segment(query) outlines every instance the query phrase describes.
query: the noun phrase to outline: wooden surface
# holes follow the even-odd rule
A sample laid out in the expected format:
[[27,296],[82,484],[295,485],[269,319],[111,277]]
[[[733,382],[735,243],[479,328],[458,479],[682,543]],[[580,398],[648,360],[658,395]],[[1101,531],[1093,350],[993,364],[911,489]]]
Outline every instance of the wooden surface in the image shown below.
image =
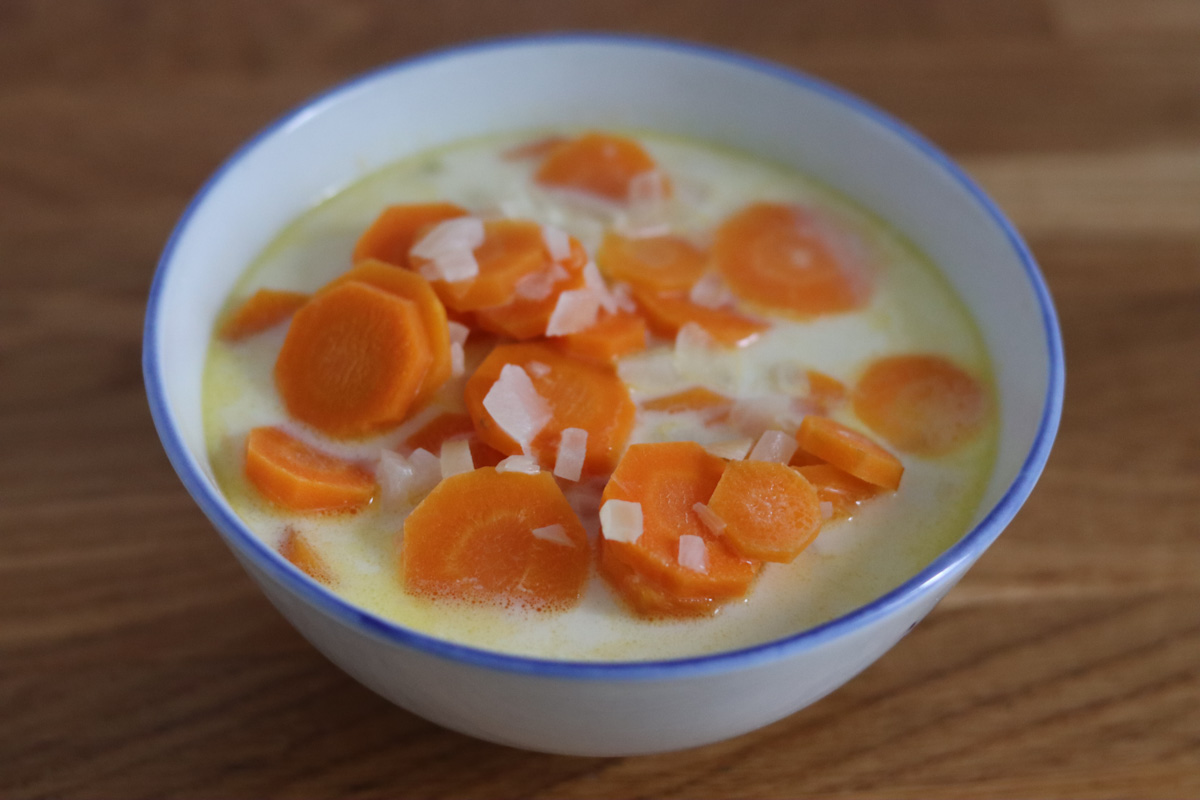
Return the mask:
[[[0,797],[39,797],[548,796],[1200,797],[1200,1],[1061,0],[1002,2],[566,2],[518,0],[387,3],[77,2],[0,1]],[[1061,312],[1068,362],[1068,395],[1061,433],[1044,478],[1008,532],[921,626],[867,672],[822,702],[759,732],[706,748],[655,757],[604,760],[544,756],[473,741],[396,709],[354,683],[302,642],[240,570],[172,474],[151,426],[139,372],[140,318],[157,255],[191,193],[237,143],[299,101],[361,70],[427,49],[480,36],[560,29],[619,29],[677,36],[751,51],[840,83],[908,121],[965,164],[1015,219],[1040,259]]]

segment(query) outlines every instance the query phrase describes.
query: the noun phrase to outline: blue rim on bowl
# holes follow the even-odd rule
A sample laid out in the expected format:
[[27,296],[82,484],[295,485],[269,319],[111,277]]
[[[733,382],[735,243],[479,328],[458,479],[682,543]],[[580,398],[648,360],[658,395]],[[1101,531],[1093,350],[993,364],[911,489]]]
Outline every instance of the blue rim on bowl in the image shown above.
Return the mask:
[[[915,131],[863,100],[816,78],[752,56],[675,40],[623,35],[560,34],[485,41],[428,53],[360,75],[316,97],[263,129],[227,159],[196,194],[176,225],[159,260],[149,296],[143,339],[143,370],[151,414],[172,466],[208,518],[269,576],[328,615],[382,640],[457,661],[491,669],[563,679],[649,680],[705,674],[752,667],[822,643],[857,629],[934,590],[941,575],[980,555],[1000,534],[1030,493],[1047,460],[1059,424],[1064,390],[1064,367],[1061,337],[1054,305],[1036,263],[1019,234],[984,192],[947,156]],[[181,235],[196,209],[226,172],[270,135],[303,122],[326,104],[378,78],[419,65],[475,52],[543,44],[576,43],[651,47],[688,53],[731,63],[809,89],[864,116],[928,158],[971,195],[982,211],[1004,232],[1029,281],[1039,304],[1049,360],[1047,392],[1035,440],[1016,478],[1000,500],[975,527],[913,577],[891,591],[842,616],[784,638],[732,651],[671,660],[616,662],[560,661],[510,655],[452,643],[408,628],[357,607],[302,574],[272,551],[223,505],[182,442],[174,417],[167,405],[159,364],[157,326],[165,280]]]

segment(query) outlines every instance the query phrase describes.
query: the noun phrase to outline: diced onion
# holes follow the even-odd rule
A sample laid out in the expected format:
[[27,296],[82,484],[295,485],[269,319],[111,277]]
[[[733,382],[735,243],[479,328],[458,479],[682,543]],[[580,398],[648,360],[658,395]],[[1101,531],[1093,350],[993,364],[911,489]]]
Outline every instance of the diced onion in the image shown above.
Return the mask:
[[767,430],[762,435],[748,456],[747,460],[787,464],[798,449],[798,444],[794,438],[779,430]]
[[693,509],[703,524],[715,535],[722,535],[726,527],[726,523],[714,512],[706,505],[706,504],[697,502],[693,504]]
[[607,501],[601,506],[599,514],[602,533],[606,540],[630,543],[636,543],[643,533],[643,515],[641,503],[613,499]]
[[441,479],[441,466],[439,458],[422,449],[417,449],[407,458],[400,454],[389,450],[381,451],[375,472],[384,497],[390,500],[407,501],[416,496],[424,495],[434,487]]
[[549,297],[557,283],[565,278],[569,277],[569,273],[557,264],[553,264],[548,267],[526,275],[517,281],[514,291],[518,298],[530,300],[541,300]]
[[449,336],[451,342],[455,342],[461,345],[465,345],[470,333],[470,328],[460,323],[450,320],[448,323]]
[[596,323],[600,303],[596,293],[589,289],[563,291],[559,296],[548,323],[546,331],[547,336],[561,336],[585,330]]
[[824,520],[832,519],[834,512],[834,507],[832,501],[819,501],[819,508],[821,515]]
[[747,456],[754,444],[753,440],[747,437],[713,443],[705,446],[707,451],[719,457],[731,460],[742,460]]
[[515,364],[505,364],[502,368],[500,375],[485,397],[483,403],[484,407],[500,429],[521,446],[523,451],[528,452],[531,442],[547,423],[552,415],[544,399],[538,394],[525,370]]
[[541,471],[539,463],[535,457],[526,455],[513,455],[505,458],[498,463],[496,467],[497,472],[503,473],[508,472],[514,472],[526,474],[536,474]]
[[551,367],[543,362],[537,361],[531,361],[526,364],[527,372],[531,374],[534,378],[539,378],[544,377],[550,373]]
[[707,548],[702,537],[688,534],[679,536],[678,551],[678,563],[685,568],[703,574],[708,574],[708,557]]
[[421,266],[419,273],[428,280],[454,282],[469,280],[479,275],[478,263],[472,251],[463,249],[459,250],[448,251]]
[[569,258],[572,250],[569,235],[559,228],[548,225],[542,225],[542,238],[551,259],[556,262],[563,261]]
[[695,304],[710,308],[719,308],[733,304],[733,295],[716,272],[709,272],[699,279],[691,288],[689,292],[689,299]]
[[450,350],[451,372],[452,376],[457,377],[462,376],[465,372],[465,352],[461,343],[456,341],[450,343]]
[[572,481],[579,481],[586,456],[588,435],[586,430],[578,428],[565,428],[562,432],[553,473],[558,477]]
[[575,543],[567,536],[565,529],[562,525],[557,523],[537,528],[532,530],[532,535],[536,538],[545,541],[567,546],[574,547]]
[[435,260],[445,253],[464,250],[472,251],[482,245],[485,238],[484,226],[482,219],[467,216],[446,220],[436,225],[410,249],[410,254],[424,259]]
[[469,441],[465,439],[445,441],[442,446],[440,464],[441,474],[443,479],[459,474],[471,471],[475,469]]
[[633,298],[632,290],[629,284],[622,282],[614,285],[611,290],[611,294],[618,309],[626,312],[633,313],[637,311],[637,305]]
[[596,264],[590,260],[584,267],[583,272],[585,287],[595,293],[597,302],[608,314],[615,314],[618,309],[617,301],[610,291]]

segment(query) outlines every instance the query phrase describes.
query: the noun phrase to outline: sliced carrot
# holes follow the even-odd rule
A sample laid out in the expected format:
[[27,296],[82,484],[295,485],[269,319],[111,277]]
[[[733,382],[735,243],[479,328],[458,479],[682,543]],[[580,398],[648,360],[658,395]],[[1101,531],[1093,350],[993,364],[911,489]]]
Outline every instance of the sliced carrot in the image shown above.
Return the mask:
[[598,195],[622,203],[628,198],[630,181],[638,175],[654,170],[657,164],[640,144],[631,139],[604,133],[590,132],[560,145],[550,152],[535,174],[535,180],[545,186],[578,190]]
[[804,207],[774,203],[757,203],[739,212],[724,222],[716,232],[713,250],[714,261],[732,291],[743,299],[773,310],[804,316],[847,311],[862,307],[870,297],[870,286],[864,265],[847,253],[839,238],[845,235],[831,230],[829,224]]
[[861,480],[830,464],[817,464],[799,467],[798,471],[816,488],[819,501],[832,503],[833,518],[850,518],[861,503],[879,494],[882,490],[878,487]]
[[432,361],[412,405],[414,410],[425,405],[449,378],[452,370],[446,310],[427,280],[415,272],[397,268],[379,260],[369,259],[360,263],[328,285],[332,286],[350,282],[364,283],[415,303],[430,345]]
[[219,338],[228,341],[237,341],[272,328],[286,320],[308,301],[309,295],[297,292],[266,289],[259,289],[232,313],[226,319],[220,327]]
[[642,403],[642,408],[653,411],[662,411],[672,413],[701,410],[727,410],[732,407],[734,401],[730,398],[700,386],[696,386],[679,392],[654,398]]
[[817,491],[803,475],[784,464],[761,461],[733,461],[727,465],[708,503],[708,508],[725,522],[723,537],[733,550],[747,558],[784,563],[794,560],[816,537],[822,522]]
[[827,415],[845,403],[848,398],[848,390],[845,384],[837,378],[816,370],[808,370],[806,374],[809,386],[807,401],[813,406],[816,412],[821,415]]
[[279,546],[279,552],[284,558],[310,577],[319,582],[331,586],[334,582],[333,574],[325,560],[306,538],[292,527],[288,527]]
[[[446,598],[496,605],[525,607],[543,611],[562,610],[575,604],[581,595],[588,572],[590,554],[586,532],[552,476],[546,472],[530,475],[485,468],[455,475],[442,481],[405,520],[401,564],[404,587],[408,593],[437,599]],[[552,534],[542,539],[533,532],[557,525],[565,543]]]
[[681,597],[671,593],[654,580],[642,574],[614,555],[617,549],[602,547],[599,564],[600,573],[617,593],[636,613],[646,618],[695,617],[713,616],[719,609],[723,601],[717,599],[701,597]]
[[[601,563],[606,575],[615,575],[614,588],[621,590],[624,583],[611,565],[620,562],[675,599],[699,601],[726,601],[743,596],[747,592],[760,565],[735,553],[700,521],[693,507],[697,503],[707,503],[719,481],[727,463],[693,442],[630,445],[605,488],[601,503],[617,500],[639,503],[642,509],[643,528],[641,536],[633,543],[601,537]],[[706,557],[706,571],[700,572],[679,563],[680,536],[697,536],[703,541]]]
[[869,483],[891,490],[898,488],[905,467],[897,458],[865,435],[829,418],[811,415],[804,418],[796,435],[799,446],[809,453]]
[[612,364],[624,356],[643,350],[647,345],[647,331],[645,320],[638,315],[624,312],[611,315],[604,314],[595,325],[576,333],[555,337],[551,340],[566,354],[572,357],[608,364]]
[[246,440],[245,459],[245,474],[250,483],[269,501],[288,510],[301,512],[344,511],[357,510],[370,502],[376,490],[376,483],[370,472],[350,462],[322,452],[277,428],[260,427],[251,430]]
[[529,159],[538,159],[544,157],[569,140],[565,137],[560,135],[550,135],[508,148],[501,153],[501,157],[505,160],[513,161]]
[[796,467],[806,467],[804,466],[827,464],[824,460],[808,452],[799,446],[789,461],[789,466]]
[[762,332],[770,328],[769,324],[727,309],[707,307],[691,302],[685,294],[659,294],[634,288],[633,293],[634,298],[644,314],[652,332],[662,337],[673,338],[686,323],[697,323],[717,342],[726,346],[740,346],[750,343]]
[[295,315],[275,365],[275,383],[290,415],[332,436],[361,436],[402,420],[416,398],[434,358],[417,303],[357,281],[332,286],[318,293]]
[[[565,291],[582,289],[585,285],[583,271],[588,259],[585,249],[575,238],[571,237],[572,254],[567,260],[558,263],[565,275],[548,289],[548,293],[542,298],[523,298],[519,296],[519,283],[514,289],[515,298],[503,305],[480,309],[475,314],[475,322],[478,327],[498,335],[524,340],[544,336],[560,294]],[[554,265],[547,256],[542,269],[553,270]]]
[[469,443],[475,467],[495,466],[506,456],[478,438],[471,418],[468,414],[457,412],[446,412],[435,417],[406,439],[405,445],[412,450],[423,449],[430,453],[440,454],[443,444],[448,441],[466,439]]
[[611,231],[604,238],[596,254],[597,264],[607,277],[615,281],[625,281],[644,290],[657,293],[686,291],[701,278],[708,264],[708,255],[686,239],[672,235],[629,239]]
[[984,428],[991,412],[990,397],[981,382],[947,359],[930,355],[906,355],[882,358],[872,363],[859,380],[854,390],[853,403],[855,413],[871,430],[902,451],[924,456],[938,456],[950,453],[978,435]]
[[580,428],[588,432],[583,474],[588,477],[612,472],[632,428],[636,410],[626,387],[612,367],[568,358],[548,343],[501,344],[493,350],[467,381],[464,396],[468,411],[482,440],[506,455],[516,455],[522,452],[520,445],[499,426],[484,407],[484,400],[507,363],[525,368],[534,388],[550,409],[551,419],[532,441],[531,448],[545,470],[553,468],[562,431],[567,428]]
[[452,203],[438,203],[395,205],[387,207],[362,235],[355,246],[352,257],[354,263],[369,259],[376,259],[396,266],[409,267],[409,252],[421,232],[427,227],[446,220],[467,215],[466,210]]
[[[521,278],[550,265],[551,261],[544,243],[541,224],[526,220],[501,219],[487,221],[484,225],[485,238],[482,244],[473,251],[479,273],[471,279],[451,282],[436,280],[431,283],[446,307],[460,312],[477,310],[507,304],[514,299],[516,285]],[[416,256],[411,259],[411,266],[418,270],[429,261]]]

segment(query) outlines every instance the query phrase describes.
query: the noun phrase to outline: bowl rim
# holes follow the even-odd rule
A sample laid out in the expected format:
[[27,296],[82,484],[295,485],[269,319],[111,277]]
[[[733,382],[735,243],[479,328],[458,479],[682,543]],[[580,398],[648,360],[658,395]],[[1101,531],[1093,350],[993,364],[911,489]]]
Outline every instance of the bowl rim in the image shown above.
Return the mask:
[[[561,33],[488,39],[430,51],[361,73],[307,100],[257,132],[224,161],[193,196],[172,231],[157,264],[148,299],[143,338],[143,374],[152,418],[169,460],[190,495],[232,546],[278,583],[326,615],[376,639],[468,665],[510,673],[573,680],[658,680],[712,674],[761,666],[816,647],[856,631],[934,592],[945,577],[979,557],[1018,512],[1044,468],[1060,422],[1065,383],[1062,339],[1055,307],[1035,260],[1016,229],[977,184],[943,152],[913,129],[861,98],[813,76],[758,57],[721,48],[669,38],[625,34]],[[238,517],[225,511],[185,447],[166,399],[157,336],[164,285],[182,235],[208,194],[239,161],[269,138],[303,122],[343,96],[387,75],[429,63],[487,52],[565,44],[617,46],[676,52],[748,69],[813,91],[884,128],[934,164],[969,194],[988,218],[1004,233],[1029,282],[1039,306],[1048,355],[1047,392],[1034,442],[1013,482],[993,508],[975,526],[918,573],[890,591],[845,614],[789,636],[730,651],[662,660],[612,662],[546,659],[504,653],[451,642],[415,630],[355,606],[291,566],[252,533]]]

